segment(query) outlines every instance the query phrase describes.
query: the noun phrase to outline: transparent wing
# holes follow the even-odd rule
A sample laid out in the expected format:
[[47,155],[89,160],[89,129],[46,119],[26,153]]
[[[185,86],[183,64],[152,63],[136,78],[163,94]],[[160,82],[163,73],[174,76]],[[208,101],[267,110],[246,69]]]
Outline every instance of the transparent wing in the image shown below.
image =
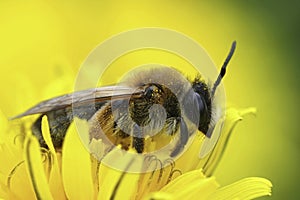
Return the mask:
[[29,109],[23,113],[12,118],[13,119],[20,118],[28,115],[37,114],[43,114],[48,112],[65,108],[69,106],[82,106],[95,103],[109,101],[109,100],[126,99],[130,98],[139,97],[143,94],[145,88],[134,88],[123,86],[108,86],[104,87],[96,88],[86,90],[78,91],[73,93],[60,96],[44,101],[40,103]]

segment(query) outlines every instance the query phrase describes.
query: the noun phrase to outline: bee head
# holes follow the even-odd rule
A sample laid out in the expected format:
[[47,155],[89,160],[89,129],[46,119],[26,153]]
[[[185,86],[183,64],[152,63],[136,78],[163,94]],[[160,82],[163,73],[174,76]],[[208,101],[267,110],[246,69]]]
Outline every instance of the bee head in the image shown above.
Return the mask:
[[214,84],[211,90],[208,88],[207,84],[198,77],[196,77],[194,81],[192,83],[192,87],[194,91],[193,99],[194,99],[195,104],[193,104],[197,106],[197,111],[201,112],[200,113],[199,117],[200,117],[199,121],[198,130],[204,133],[207,137],[208,137],[212,136],[208,132],[209,127],[212,119],[212,105],[215,93],[217,88],[220,83],[226,72],[226,68],[235,50],[236,46],[235,40],[232,44],[230,51],[224,62],[217,79]]
[[194,90],[194,97],[193,95],[194,101],[194,105],[198,106],[197,107],[196,110],[200,113],[199,117],[200,117],[199,121],[198,130],[204,133],[205,134],[207,133],[209,125],[211,118],[211,107],[212,109],[211,102],[211,98],[209,90],[207,86],[204,82],[199,79],[201,78],[195,78],[195,79],[192,84],[192,86]]

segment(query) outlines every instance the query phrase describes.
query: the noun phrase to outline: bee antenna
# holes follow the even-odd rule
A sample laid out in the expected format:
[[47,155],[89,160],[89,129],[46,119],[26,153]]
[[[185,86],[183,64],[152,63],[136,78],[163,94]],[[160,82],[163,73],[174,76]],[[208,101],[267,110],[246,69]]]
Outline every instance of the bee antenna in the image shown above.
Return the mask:
[[231,59],[236,48],[236,41],[232,41],[234,42],[232,43],[230,51],[225,61],[224,62],[217,79],[214,84],[213,88],[212,89],[211,96],[213,97],[215,93],[217,87],[220,83],[226,72],[226,68],[228,64]]

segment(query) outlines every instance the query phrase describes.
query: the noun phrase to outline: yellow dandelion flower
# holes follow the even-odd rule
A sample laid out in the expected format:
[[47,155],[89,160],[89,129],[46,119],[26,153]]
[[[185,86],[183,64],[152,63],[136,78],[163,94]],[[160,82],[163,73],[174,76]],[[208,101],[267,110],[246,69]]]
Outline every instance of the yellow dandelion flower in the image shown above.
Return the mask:
[[268,180],[261,178],[246,178],[225,187],[220,186],[212,175],[225,147],[229,137],[238,121],[246,114],[255,112],[253,108],[242,110],[232,109],[227,110],[226,118],[220,139],[213,151],[204,158],[199,158],[199,148],[203,142],[203,134],[197,133],[189,149],[177,160],[168,160],[162,161],[150,156],[146,164],[153,171],[142,173],[129,173],[128,169],[133,166],[133,160],[113,150],[106,155],[104,159],[119,158],[114,161],[119,163],[123,170],[113,169],[91,156],[82,143],[74,122],[69,128],[61,152],[56,152],[51,141],[47,118],[42,119],[42,132],[49,149],[41,151],[37,139],[28,133],[25,138],[24,146],[15,143],[7,139],[0,145],[0,161],[6,165],[0,165],[0,198],[5,199],[99,199],[161,199],[166,200],[173,199],[251,199],[271,194],[271,184]]
[[[188,142],[189,146],[179,158],[175,160],[170,159],[160,160],[154,156],[148,156],[140,166],[134,166],[136,163],[129,154],[123,154],[116,148],[105,155],[100,162],[94,155],[102,155],[105,150],[100,140],[93,140],[89,147],[94,156],[89,152],[83,144],[87,142],[89,138],[84,138],[79,132],[88,130],[86,121],[77,119],[72,123],[67,132],[61,151],[56,151],[52,143],[47,116],[42,117],[42,133],[49,149],[41,148],[36,138],[28,130],[32,122],[32,118],[25,118],[23,123],[15,122],[9,123],[0,110],[0,199],[71,199],[97,199],[101,200],[110,199],[137,199],[151,200],[158,199],[162,200],[175,199],[251,199],[271,194],[271,184],[268,180],[261,178],[246,178],[227,186],[220,186],[213,174],[221,158],[229,138],[238,121],[242,120],[244,115],[255,112],[254,108],[239,110],[231,108],[226,110],[225,122],[221,118],[222,130],[218,143],[210,153],[204,156],[199,156],[200,149],[205,147],[205,137],[201,132],[197,132],[194,137]],[[58,88],[71,89],[71,81],[61,81],[67,79],[73,80],[69,77],[61,77],[45,90],[45,95],[56,93]],[[147,169],[142,173],[130,173],[132,167]],[[107,159],[120,167],[115,169],[105,163]],[[156,145],[151,143],[146,145]]]

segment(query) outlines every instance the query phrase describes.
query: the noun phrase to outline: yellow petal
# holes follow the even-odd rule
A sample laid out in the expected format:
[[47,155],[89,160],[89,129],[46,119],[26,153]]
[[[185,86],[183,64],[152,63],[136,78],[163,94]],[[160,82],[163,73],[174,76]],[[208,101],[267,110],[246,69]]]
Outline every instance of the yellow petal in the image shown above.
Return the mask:
[[64,188],[62,178],[61,172],[59,168],[54,165],[51,171],[49,179],[49,184],[50,190],[54,199],[57,199],[62,200],[67,199]]
[[[99,173],[98,171],[99,177],[99,186],[100,188],[98,196],[98,200],[115,199],[130,200],[135,198],[137,194],[137,185],[141,174],[135,173],[129,173],[131,167],[136,167],[134,161],[134,157],[128,152],[124,154],[119,148],[115,148],[104,157],[104,161],[100,164]],[[106,166],[106,160],[114,161],[114,165],[119,167],[118,169],[114,169],[110,166]]]
[[230,108],[226,110],[226,116],[225,120],[219,140],[214,149],[208,157],[208,161],[206,162],[204,166],[203,165],[200,160],[198,168],[199,167],[203,167],[203,171],[205,175],[209,176],[213,173],[217,166],[224,152],[228,141],[234,129],[238,122],[242,120],[245,115],[249,114],[253,114],[257,111],[256,110],[255,108],[250,108],[238,110],[233,108]]
[[161,191],[171,192],[175,192],[178,188],[178,185],[187,185],[191,183],[193,181],[202,180],[206,179],[206,178],[203,173],[201,169],[199,170],[194,170],[186,173],[178,177],[163,188],[162,187]]
[[[184,153],[176,160],[175,167],[181,171],[183,173],[196,169],[199,169],[201,168],[201,166],[197,166],[199,165],[199,153],[201,145],[202,145],[205,138],[204,134],[200,132],[197,131],[193,137],[193,138],[188,139],[190,143],[192,141],[191,145],[189,142],[186,146],[188,147]],[[203,162],[204,163],[205,163],[204,159]],[[208,159],[207,157],[206,161]],[[187,162],[188,160],[188,164]]]
[[224,130],[222,129],[223,127],[225,117],[221,117],[216,123],[213,129],[212,134],[210,138],[206,137],[204,140],[202,145],[201,146],[199,154],[200,159],[202,159],[206,157],[206,156],[210,154],[215,147],[220,138],[220,136]]
[[[187,172],[191,170],[204,168],[203,170],[207,176],[210,176],[215,169],[220,160],[222,156],[228,140],[232,132],[238,121],[242,120],[243,116],[250,113],[255,113],[255,108],[251,108],[239,110],[232,108],[227,109],[225,120],[222,117],[217,123],[215,131],[221,131],[221,134],[219,138],[213,138],[209,139],[205,138],[204,134],[200,132],[197,132],[194,137],[189,139],[189,143],[186,146],[188,147],[184,153],[176,160],[175,168],[180,170],[183,173]],[[213,140],[218,140],[216,144]]]
[[[217,182],[216,182],[214,177],[210,177],[202,180],[196,180],[192,181],[189,185],[186,185],[182,184],[178,185],[177,191],[180,190],[178,191],[180,192],[176,192],[174,196],[174,200],[191,199],[206,199],[207,197],[208,196],[214,192],[218,186]],[[181,190],[178,189],[185,187]]]
[[46,115],[44,115],[42,119],[42,135],[45,141],[48,146],[51,153],[54,154],[55,154],[55,150],[53,145],[50,132],[48,123],[48,119]]
[[92,176],[90,155],[86,148],[83,145],[80,139],[76,129],[75,123],[72,123],[66,135],[63,146],[62,151],[62,174],[63,182],[66,194],[68,199],[73,200],[80,200],[93,199],[94,194],[94,190]]
[[66,199],[65,193],[62,181],[57,154],[55,151],[52,141],[50,133],[49,128],[47,117],[46,115],[45,115],[42,120],[42,134],[44,139],[46,143],[49,148],[51,156],[54,157],[50,160],[53,161],[50,163],[51,167],[51,171],[49,177],[49,184],[50,190],[54,199]]
[[34,189],[35,194],[37,199],[53,199],[50,190],[44,171],[44,169],[42,163],[40,152],[40,148],[39,144],[37,140],[34,136],[28,136],[25,142],[24,156],[25,154],[25,162],[28,174],[29,174],[31,179],[30,179]]
[[171,182],[163,188],[158,192],[149,195],[144,199],[170,199],[174,200],[189,199],[206,199],[206,197],[213,193],[218,187],[218,185],[214,177],[206,178],[205,177],[201,171],[202,170],[195,170],[184,174],[180,176]]
[[253,177],[251,178],[246,178],[227,186],[218,189],[216,192],[209,196],[208,200],[224,200],[231,199],[248,200],[260,197],[262,196],[271,195],[271,189],[272,185],[271,182],[266,179],[262,178]]
[[[6,163],[1,165],[0,174],[1,174],[0,179],[1,186],[2,190],[8,197],[15,196],[22,194],[22,197],[29,199],[35,198],[35,194],[28,175],[26,171],[25,165],[23,159],[23,150],[16,146],[10,143],[6,139],[6,143],[0,144],[0,163]],[[29,187],[24,191],[24,185]],[[13,199],[15,198],[10,198]]]
[[1,165],[1,167],[0,172],[6,175],[8,175],[15,166],[23,160],[23,154],[22,149],[12,144],[7,141],[4,142],[6,143],[0,144],[0,163],[5,163],[5,165]]

